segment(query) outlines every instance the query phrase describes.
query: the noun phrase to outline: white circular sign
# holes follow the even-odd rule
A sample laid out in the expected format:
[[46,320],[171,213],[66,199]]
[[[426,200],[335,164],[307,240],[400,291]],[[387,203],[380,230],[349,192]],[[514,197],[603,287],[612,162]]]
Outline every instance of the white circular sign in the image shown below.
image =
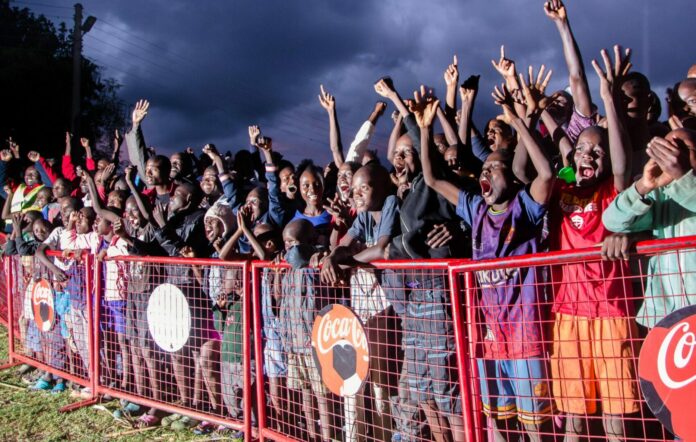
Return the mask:
[[175,352],[181,349],[188,340],[191,327],[191,317],[188,303],[182,291],[177,287],[168,283],[160,285],[154,289],[148,300],[147,315],[149,331],[155,342],[162,350],[169,352]]

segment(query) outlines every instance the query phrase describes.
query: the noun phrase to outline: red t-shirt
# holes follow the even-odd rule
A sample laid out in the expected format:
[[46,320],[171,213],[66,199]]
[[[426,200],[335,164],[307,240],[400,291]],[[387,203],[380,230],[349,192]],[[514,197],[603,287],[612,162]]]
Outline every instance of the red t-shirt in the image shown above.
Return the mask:
[[[632,291],[629,264],[624,261],[593,261],[576,264],[565,264],[551,268],[555,294],[553,311],[578,316],[594,318],[601,317],[624,317],[633,314]],[[617,195],[612,176],[603,181],[591,187],[580,187],[557,180],[550,206],[550,218],[549,222],[551,250],[569,250],[598,246],[610,233],[602,223],[602,214]]]

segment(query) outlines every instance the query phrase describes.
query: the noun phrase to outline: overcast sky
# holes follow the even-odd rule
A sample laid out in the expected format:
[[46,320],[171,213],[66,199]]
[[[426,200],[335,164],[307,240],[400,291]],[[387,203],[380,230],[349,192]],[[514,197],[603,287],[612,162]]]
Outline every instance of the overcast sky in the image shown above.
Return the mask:
[[[475,120],[480,124],[496,112],[489,92],[500,79],[489,61],[498,57],[500,44],[505,44],[508,57],[515,60],[519,68],[543,63],[554,69],[551,89],[567,86],[567,73],[557,30],[543,12],[543,1],[517,0],[408,0],[351,1],[277,0],[247,1],[212,0],[198,1],[176,0],[83,0],[84,14],[97,16],[96,26],[85,36],[84,55],[105,68],[104,73],[122,83],[120,94],[129,107],[139,98],[150,99],[152,107],[143,125],[148,143],[167,153],[212,142],[224,151],[247,147],[246,126],[256,122],[273,141],[276,149],[292,160],[310,157],[323,164],[329,161],[327,116],[316,100],[321,83],[336,97],[343,138],[346,147],[378,98],[371,85],[381,76],[390,75],[403,96],[409,96],[421,82],[444,94],[443,72],[455,52],[459,56],[460,80],[473,73],[482,75]],[[693,25],[696,9],[696,0],[577,0],[567,2],[570,21],[582,52],[593,95],[598,103],[597,80],[589,61],[599,56],[599,49],[618,43],[632,48],[634,69],[647,74],[654,90],[663,98],[665,88],[684,77],[689,66],[696,61]],[[26,0],[13,3],[71,25],[73,0]],[[371,147],[385,152],[391,123],[384,117]]]

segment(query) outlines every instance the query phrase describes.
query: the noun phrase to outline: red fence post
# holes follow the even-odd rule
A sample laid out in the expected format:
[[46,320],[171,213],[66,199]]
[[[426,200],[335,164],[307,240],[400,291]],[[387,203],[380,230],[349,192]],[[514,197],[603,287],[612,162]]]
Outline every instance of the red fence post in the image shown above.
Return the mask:
[[15,344],[14,335],[15,328],[13,299],[14,289],[13,283],[14,257],[4,257],[3,261],[5,265],[7,290],[5,295],[7,299],[7,315],[8,323],[7,321],[8,333],[8,365],[10,366],[14,365]]
[[261,294],[260,283],[261,279],[259,274],[262,268],[257,265],[257,262],[253,262],[251,266],[252,278],[252,283],[250,289],[246,292],[251,294],[251,299],[253,308],[254,322],[253,332],[254,334],[254,345],[256,357],[255,363],[256,367],[256,391],[258,407],[258,417],[257,422],[259,433],[259,440],[262,442],[266,439],[264,433],[267,424],[266,419],[265,394],[263,372],[263,348],[261,300]]
[[451,294],[453,325],[455,338],[460,392],[462,404],[462,411],[463,425],[467,441],[474,441],[474,428],[472,427],[471,402],[472,397],[470,385],[471,381],[468,364],[471,359],[471,354],[468,347],[468,337],[469,335],[463,325],[463,315],[461,309],[463,305],[461,301],[458,275],[449,267],[448,272]]

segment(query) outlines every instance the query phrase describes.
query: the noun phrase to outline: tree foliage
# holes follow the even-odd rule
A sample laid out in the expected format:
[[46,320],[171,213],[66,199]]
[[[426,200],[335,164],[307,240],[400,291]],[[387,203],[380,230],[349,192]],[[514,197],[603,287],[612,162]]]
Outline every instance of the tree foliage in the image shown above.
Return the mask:
[[[0,85],[0,135],[3,141],[10,136],[21,145],[23,151],[37,150],[47,157],[59,157],[64,147],[64,133],[70,129],[72,74],[72,33],[63,22],[57,27],[42,15],[34,15],[30,10],[10,7],[6,2],[0,1]],[[80,134],[73,134],[75,140],[82,136],[90,138],[97,149],[109,154],[112,148],[111,139],[114,129],[123,127],[125,123],[125,106],[116,94],[120,86],[117,82],[102,75],[102,68],[83,57],[81,64],[81,97]]]

